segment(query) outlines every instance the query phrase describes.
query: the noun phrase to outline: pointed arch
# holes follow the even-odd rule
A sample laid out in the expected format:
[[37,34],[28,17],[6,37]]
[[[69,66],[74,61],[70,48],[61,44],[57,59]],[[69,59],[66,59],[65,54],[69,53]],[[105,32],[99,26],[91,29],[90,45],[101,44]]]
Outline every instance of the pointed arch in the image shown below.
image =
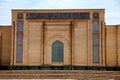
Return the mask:
[[58,40],[52,43],[52,62],[63,62],[64,54],[64,44],[60,41]]

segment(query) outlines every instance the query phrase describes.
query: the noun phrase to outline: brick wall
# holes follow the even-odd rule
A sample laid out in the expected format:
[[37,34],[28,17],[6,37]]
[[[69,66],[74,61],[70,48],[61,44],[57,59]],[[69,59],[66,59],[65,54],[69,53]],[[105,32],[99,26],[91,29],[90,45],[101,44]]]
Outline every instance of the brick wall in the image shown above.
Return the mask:
[[109,66],[120,66],[120,54],[119,56],[120,53],[120,49],[119,51],[120,47],[120,26],[116,25],[117,26],[113,25],[108,25],[106,28],[106,65]]
[[10,61],[11,51],[11,26],[2,26],[1,28],[0,26],[1,34],[1,38],[0,36],[1,40],[1,65],[10,65]]

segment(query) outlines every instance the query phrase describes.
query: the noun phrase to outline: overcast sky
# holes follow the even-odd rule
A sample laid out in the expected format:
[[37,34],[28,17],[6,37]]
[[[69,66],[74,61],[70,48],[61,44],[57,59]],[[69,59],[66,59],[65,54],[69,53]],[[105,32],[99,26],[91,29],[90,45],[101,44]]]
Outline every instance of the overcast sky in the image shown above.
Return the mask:
[[11,25],[11,10],[14,9],[105,9],[105,20],[107,25],[113,25],[120,24],[120,0],[0,0],[0,25]]

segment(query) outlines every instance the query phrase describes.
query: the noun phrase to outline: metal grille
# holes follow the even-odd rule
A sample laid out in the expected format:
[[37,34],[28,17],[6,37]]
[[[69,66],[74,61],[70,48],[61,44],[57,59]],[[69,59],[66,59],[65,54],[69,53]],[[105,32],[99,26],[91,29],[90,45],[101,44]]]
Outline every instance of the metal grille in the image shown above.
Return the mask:
[[16,36],[17,40],[16,47],[16,62],[22,62],[23,56],[23,21],[22,20],[18,20],[17,23],[17,33],[21,33]]
[[22,20],[18,20],[17,25],[17,32],[23,32],[23,21]]
[[98,28],[99,24],[99,21],[98,20],[94,20],[93,23],[93,32],[99,32],[99,26]]
[[17,38],[17,45],[21,45],[22,47],[23,43],[23,36],[22,35],[18,35]]
[[98,34],[94,34],[93,37],[93,46],[99,45],[99,35]]
[[64,51],[64,47],[63,43],[59,41],[55,41],[52,45],[52,62],[63,62],[63,57]]
[[99,62],[99,21],[97,20],[93,20],[93,62]]
[[17,52],[16,56],[17,54],[16,60],[17,62],[21,62],[22,60],[22,59],[23,53],[22,55],[23,51],[22,53],[23,49],[23,47],[21,46],[17,46]]

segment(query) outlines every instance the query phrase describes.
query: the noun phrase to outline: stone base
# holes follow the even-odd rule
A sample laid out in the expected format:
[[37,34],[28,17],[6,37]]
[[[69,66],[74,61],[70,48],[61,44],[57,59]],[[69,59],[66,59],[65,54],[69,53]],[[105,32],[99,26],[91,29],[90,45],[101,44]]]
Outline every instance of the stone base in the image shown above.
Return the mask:
[[120,67],[115,67],[117,66],[113,67],[109,67],[101,66],[102,67],[96,66],[52,66],[46,65],[48,66],[0,66],[0,70],[95,70],[108,71],[120,71]]

